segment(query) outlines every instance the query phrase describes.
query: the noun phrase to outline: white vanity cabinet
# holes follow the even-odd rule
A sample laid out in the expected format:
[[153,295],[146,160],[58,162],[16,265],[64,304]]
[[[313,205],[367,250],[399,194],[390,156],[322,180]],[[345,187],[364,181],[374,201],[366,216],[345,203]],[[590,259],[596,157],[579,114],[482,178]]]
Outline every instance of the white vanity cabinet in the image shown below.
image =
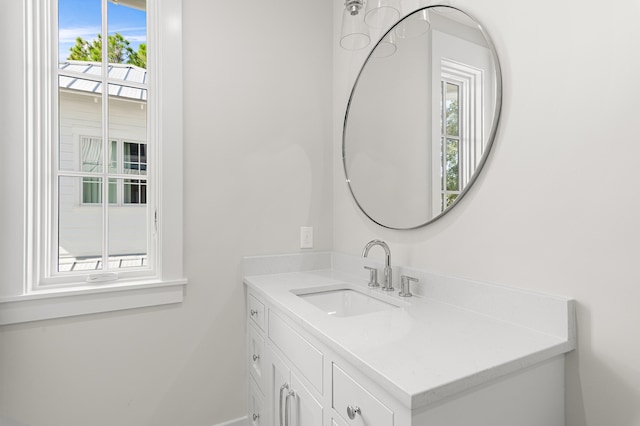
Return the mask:
[[247,292],[247,361],[249,374],[248,383],[248,413],[249,421],[252,426],[323,426],[323,407],[320,401],[323,390],[323,354],[297,332],[283,319],[252,293]]
[[[249,318],[247,322],[247,343],[249,403],[248,414],[252,426],[394,426],[394,412],[378,397],[374,396],[361,384],[353,378],[353,369],[350,374],[343,369],[346,364],[327,347],[296,326],[295,322],[251,293],[247,291],[247,310]],[[261,320],[262,329],[256,326]]]
[[534,307],[543,306],[544,315],[554,314],[561,323],[565,317],[569,331],[568,338],[555,337],[438,302],[420,301],[395,313],[383,313],[367,317],[331,318],[295,295],[291,290],[307,285],[312,287],[327,277],[310,273],[287,276],[257,276],[246,279],[248,399],[248,424],[254,426],[564,426],[564,353],[574,348],[571,302],[553,299],[549,302],[538,296],[532,296]]

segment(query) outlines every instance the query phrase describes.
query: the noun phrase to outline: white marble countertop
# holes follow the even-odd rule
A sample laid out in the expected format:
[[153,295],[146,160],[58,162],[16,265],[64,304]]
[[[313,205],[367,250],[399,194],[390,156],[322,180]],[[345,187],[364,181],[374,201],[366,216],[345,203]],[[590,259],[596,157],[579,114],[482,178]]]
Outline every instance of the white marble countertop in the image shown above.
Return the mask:
[[[245,276],[244,283],[255,293],[280,310],[346,360],[362,371],[410,409],[416,409],[488,381],[541,362],[572,350],[575,345],[571,329],[563,336],[538,330],[427,296],[406,298],[377,289],[370,289],[352,275],[333,270],[314,271]],[[344,283],[359,285],[366,292],[376,292],[401,304],[401,308],[348,317],[333,317],[296,295],[291,290],[329,285]],[[555,304],[566,302],[568,317],[573,315],[572,300],[555,298]],[[573,319],[569,318],[566,324],[573,325]]]

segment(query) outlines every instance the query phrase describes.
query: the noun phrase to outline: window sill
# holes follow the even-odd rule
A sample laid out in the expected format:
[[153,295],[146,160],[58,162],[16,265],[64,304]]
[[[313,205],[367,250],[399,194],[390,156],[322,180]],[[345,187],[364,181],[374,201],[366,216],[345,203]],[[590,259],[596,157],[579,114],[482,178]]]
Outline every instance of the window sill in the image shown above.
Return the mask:
[[148,281],[131,284],[119,284],[108,286],[85,286],[81,288],[46,290],[34,292],[18,296],[0,298],[0,325],[4,325],[89,314],[115,311],[170,304],[183,302],[184,287],[187,283],[186,279],[169,281]]

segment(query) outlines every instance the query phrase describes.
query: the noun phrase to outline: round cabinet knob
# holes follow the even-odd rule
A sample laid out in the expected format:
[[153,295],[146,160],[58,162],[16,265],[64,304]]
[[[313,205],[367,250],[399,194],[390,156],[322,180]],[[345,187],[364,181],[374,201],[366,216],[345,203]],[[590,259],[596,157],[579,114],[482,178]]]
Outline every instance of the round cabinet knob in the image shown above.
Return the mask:
[[361,414],[361,410],[359,407],[355,406],[348,406],[347,409],[347,413],[349,418],[353,420],[354,418],[355,420],[356,415]]
[[253,316],[257,315],[258,313],[258,311],[253,309],[250,311],[250,315]]
[[252,417],[254,422],[257,421],[258,418],[260,417],[259,414],[255,414],[255,412]]
[[254,362],[260,359],[260,356],[259,355],[255,355],[255,353],[252,357]]

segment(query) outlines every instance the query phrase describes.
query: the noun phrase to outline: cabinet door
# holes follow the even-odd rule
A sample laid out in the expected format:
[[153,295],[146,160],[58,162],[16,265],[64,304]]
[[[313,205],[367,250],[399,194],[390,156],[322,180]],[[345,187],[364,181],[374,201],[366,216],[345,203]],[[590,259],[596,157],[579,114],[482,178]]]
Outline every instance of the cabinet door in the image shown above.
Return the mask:
[[271,410],[272,415],[270,417],[272,426],[285,426],[285,400],[291,389],[290,378],[290,370],[281,358],[270,348],[268,348],[269,358],[269,382]]
[[282,359],[269,347],[270,372],[272,400],[271,408],[273,413],[271,417],[273,426],[322,426],[323,416],[323,407],[316,399],[296,375]]
[[294,372],[291,372],[291,381],[292,393],[290,397],[289,404],[291,406],[289,414],[291,419],[290,426],[322,426],[323,416],[323,407],[314,397],[299,379]]

